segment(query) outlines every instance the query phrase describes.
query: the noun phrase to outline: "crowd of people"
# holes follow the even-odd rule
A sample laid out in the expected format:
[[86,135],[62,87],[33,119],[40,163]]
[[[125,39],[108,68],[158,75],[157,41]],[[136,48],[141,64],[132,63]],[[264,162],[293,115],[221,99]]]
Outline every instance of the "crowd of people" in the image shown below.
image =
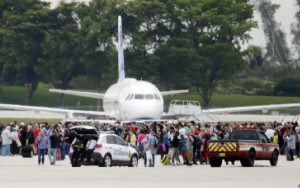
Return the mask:
[[[300,157],[300,130],[297,123],[288,122],[282,123],[275,122],[269,123],[200,123],[190,122],[182,123],[180,122],[176,123],[166,122],[153,122],[142,124],[138,124],[131,122],[124,124],[117,123],[115,124],[99,124],[97,122],[90,124],[99,130],[106,131],[110,131],[124,139],[128,143],[137,148],[143,156],[145,167],[155,167],[155,155],[160,155],[161,160],[168,155],[170,159],[170,165],[175,165],[182,164],[189,165],[208,164],[207,151],[207,140],[215,140],[228,138],[231,131],[235,129],[257,129],[265,132],[266,136],[273,142],[279,144],[281,154],[289,153],[294,161],[294,156]],[[22,147],[31,146],[33,154],[38,156],[38,164],[44,164],[46,154],[48,155],[50,164],[55,165],[57,160],[64,160],[70,152],[70,148],[75,138],[68,129],[74,124],[62,125],[64,124],[32,123],[28,124],[13,122],[8,125],[0,124],[1,144],[1,156],[8,156],[19,155]]]

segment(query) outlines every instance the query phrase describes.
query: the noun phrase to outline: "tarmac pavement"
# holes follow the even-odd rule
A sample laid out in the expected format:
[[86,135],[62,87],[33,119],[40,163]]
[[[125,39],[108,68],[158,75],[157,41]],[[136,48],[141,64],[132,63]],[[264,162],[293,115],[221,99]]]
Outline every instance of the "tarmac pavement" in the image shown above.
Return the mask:
[[232,188],[236,187],[247,188],[266,188],[270,187],[275,188],[300,188],[300,159],[296,158],[291,162],[286,160],[284,156],[280,156],[277,167],[271,167],[268,161],[255,161],[255,166],[250,168],[241,167],[239,161],[234,165],[226,165],[224,161],[222,167],[218,168],[212,168],[208,165],[195,165],[190,167],[182,165],[176,166],[164,166],[159,163],[160,156],[156,156],[156,163],[154,168],[145,168],[142,159],[140,159],[138,168],[120,167],[113,167],[109,168],[94,166],[83,166],[79,168],[72,168],[69,159],[62,161],[57,161],[56,166],[51,166],[47,157],[45,161],[45,165],[38,165],[36,155],[32,158],[23,158],[20,156],[14,156],[10,157],[0,157],[0,188],[66,188],[111,187],[132,188],[139,187],[144,188],[149,187],[153,188],[168,187],[176,188],[178,187],[191,188],[195,187],[199,188],[203,187],[214,188]]

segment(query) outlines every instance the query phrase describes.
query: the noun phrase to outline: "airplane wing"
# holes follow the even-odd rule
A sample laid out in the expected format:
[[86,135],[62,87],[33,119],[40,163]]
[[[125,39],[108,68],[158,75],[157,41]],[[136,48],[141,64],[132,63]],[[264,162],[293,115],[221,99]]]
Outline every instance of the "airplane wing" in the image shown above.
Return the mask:
[[249,106],[236,107],[220,108],[211,109],[203,110],[202,111],[206,113],[217,114],[223,113],[240,112],[254,111],[261,110],[277,109],[290,108],[296,107],[300,107],[300,103],[292,103],[288,104],[279,104],[267,105]]
[[79,96],[85,97],[98,99],[102,99],[104,98],[104,94],[103,93],[87,92],[83,92],[71,90],[67,90],[55,89],[49,89],[50,92],[64,94]]
[[173,90],[169,91],[163,91],[160,93],[164,96],[168,95],[172,95],[184,93],[188,93],[190,91],[188,90]]
[[106,112],[94,111],[75,110],[66,109],[58,108],[44,107],[32,106],[20,105],[6,104],[0,103],[0,109],[12,110],[25,111],[33,111],[38,112],[42,111],[59,113],[68,115],[69,116],[77,115],[82,116],[87,116],[91,115],[100,116],[108,116],[112,117],[113,115]]

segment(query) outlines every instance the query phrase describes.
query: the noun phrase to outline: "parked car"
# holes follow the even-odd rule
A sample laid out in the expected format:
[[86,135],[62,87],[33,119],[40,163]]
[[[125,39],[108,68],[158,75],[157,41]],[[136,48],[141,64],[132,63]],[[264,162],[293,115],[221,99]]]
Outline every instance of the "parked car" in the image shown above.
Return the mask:
[[[92,137],[97,140],[97,144],[95,149],[92,154],[91,162],[87,162],[86,160],[80,162],[76,165],[72,164],[72,166],[91,165],[95,165],[107,167],[116,166],[123,166],[138,167],[138,162],[139,156],[137,150],[128,144],[120,137],[116,135],[111,132],[98,132],[94,127],[88,126],[75,126],[71,128],[70,127],[70,131],[75,132],[76,136],[77,134],[83,142],[85,146],[89,137]],[[70,153],[70,159],[74,153],[72,147]]]

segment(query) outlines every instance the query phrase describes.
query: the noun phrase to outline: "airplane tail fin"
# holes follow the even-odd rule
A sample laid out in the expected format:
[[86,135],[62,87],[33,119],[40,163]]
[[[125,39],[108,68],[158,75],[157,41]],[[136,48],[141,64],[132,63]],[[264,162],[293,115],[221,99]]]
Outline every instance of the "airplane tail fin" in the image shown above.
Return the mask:
[[121,16],[118,16],[118,67],[119,75],[118,82],[119,82],[125,79],[125,70],[124,61],[123,44],[122,27],[122,20]]

